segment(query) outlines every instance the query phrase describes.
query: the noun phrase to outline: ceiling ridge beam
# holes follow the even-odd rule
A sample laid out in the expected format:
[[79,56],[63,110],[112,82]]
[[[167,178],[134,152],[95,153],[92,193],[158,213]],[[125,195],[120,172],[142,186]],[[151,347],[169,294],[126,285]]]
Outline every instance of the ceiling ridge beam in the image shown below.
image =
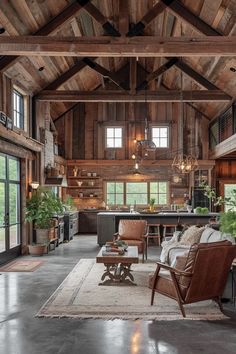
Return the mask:
[[[38,30],[31,35],[33,36],[46,36],[53,33],[56,29],[57,30],[69,20],[77,14],[89,0],[85,0],[81,1],[76,1],[67,7],[42,27]],[[3,56],[0,60],[0,71],[4,71],[5,70],[15,63],[16,60],[19,59],[19,56]]]

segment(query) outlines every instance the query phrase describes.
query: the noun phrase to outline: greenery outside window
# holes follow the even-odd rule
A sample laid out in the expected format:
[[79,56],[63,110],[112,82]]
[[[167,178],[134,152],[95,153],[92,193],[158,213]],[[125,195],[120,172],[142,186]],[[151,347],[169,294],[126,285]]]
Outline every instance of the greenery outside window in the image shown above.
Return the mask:
[[24,96],[18,91],[14,89],[13,92],[13,108],[14,126],[16,126],[18,128],[23,130],[24,128]]
[[157,181],[137,182],[139,181],[132,182],[118,181],[120,182],[111,181],[107,181],[106,184],[106,205],[148,205],[151,198],[155,198],[155,205],[163,206],[168,204],[168,182],[164,181]]
[[169,144],[169,127],[167,126],[153,126],[152,129],[152,140],[155,144],[157,148],[168,148]]
[[122,182],[107,182],[106,187],[107,194],[106,197],[106,204],[111,205],[123,205],[124,203],[124,183]]
[[106,148],[122,148],[122,127],[107,127],[106,130],[106,135],[105,133],[106,139]]

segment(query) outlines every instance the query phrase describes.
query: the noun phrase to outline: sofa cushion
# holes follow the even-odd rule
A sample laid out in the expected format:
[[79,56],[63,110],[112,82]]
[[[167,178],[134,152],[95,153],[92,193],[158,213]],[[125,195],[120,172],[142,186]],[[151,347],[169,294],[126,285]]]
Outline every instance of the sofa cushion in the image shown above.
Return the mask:
[[179,243],[182,244],[187,245],[191,245],[195,243],[199,243],[199,241],[201,237],[202,233],[205,229],[205,227],[200,227],[200,228],[194,225],[194,226],[189,227],[184,233]]
[[199,243],[208,243],[221,241],[228,240],[232,243],[235,244],[235,238],[229,234],[223,233],[210,227],[206,227],[201,236]]

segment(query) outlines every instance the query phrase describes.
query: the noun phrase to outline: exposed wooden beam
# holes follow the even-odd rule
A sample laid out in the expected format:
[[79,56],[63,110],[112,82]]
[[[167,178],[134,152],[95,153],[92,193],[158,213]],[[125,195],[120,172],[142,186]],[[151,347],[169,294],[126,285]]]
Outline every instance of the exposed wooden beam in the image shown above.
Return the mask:
[[[66,22],[75,16],[83,7],[87,1],[86,1],[79,3],[79,1],[76,1],[70,5],[66,8],[60,13],[52,19],[46,24],[34,33],[33,35],[38,36],[46,36],[50,34],[53,34],[55,31],[60,29],[65,23]],[[0,71],[6,70],[9,67],[15,63],[15,62],[18,58],[17,54],[16,56],[8,56],[0,58]]]
[[[148,11],[138,23],[134,25],[134,26],[126,35],[130,37],[135,36],[142,34],[145,27],[152,21],[161,13],[164,11],[167,5],[159,1],[153,8]],[[168,0],[168,3],[171,3],[176,0]]]
[[121,82],[120,77],[115,73],[113,73],[109,71],[97,63],[88,58],[84,58],[83,61],[84,63],[97,72],[103,76],[103,77],[108,78],[113,82],[119,87],[122,89],[127,89],[127,84]]
[[[72,67],[51,83],[46,87],[43,89],[48,90],[54,90],[64,84],[74,76],[81,70],[88,65],[84,62],[84,58],[79,61]],[[92,62],[97,58],[90,58],[91,62]]]
[[17,131],[6,129],[1,123],[0,125],[0,137],[1,137],[11,142],[13,142],[32,151],[39,152],[41,151],[44,145],[38,141],[23,135],[24,134],[20,133]]
[[137,94],[134,95],[127,92],[115,90],[105,91],[61,91],[52,90],[50,91],[43,91],[34,97],[38,100],[45,101],[82,102],[181,102],[179,101],[188,102],[210,102],[212,101],[223,102],[231,100],[231,97],[224,93],[218,90],[182,91],[168,91],[164,90],[160,91],[141,91]]
[[181,60],[178,60],[174,65],[176,66],[182,71],[197,82],[202,86],[210,90],[219,90],[219,88],[212,83],[200,74],[197,72],[187,64]]
[[115,28],[107,19],[98,9],[98,8],[94,6],[91,2],[87,2],[84,6],[84,8],[97,22],[101,24],[106,33],[111,36],[120,36],[120,35],[119,31],[115,29]]
[[153,80],[157,78],[157,77],[161,75],[170,68],[178,62],[178,58],[171,58],[171,59],[161,66],[158,69],[151,73],[147,75],[147,78],[142,82],[141,82],[137,88],[137,92],[138,91],[145,88],[148,84],[149,83]]
[[217,36],[223,35],[218,31],[216,30],[209,25],[200,18],[198,17],[193,13],[178,0],[173,1],[165,0],[160,0],[160,2],[171,10],[174,14],[183,19],[189,24],[196,29],[202,33],[208,36]]
[[119,31],[121,35],[125,35],[128,31],[129,29],[129,16],[128,1],[126,0],[119,0]]
[[11,55],[36,56],[40,55],[47,56],[64,56],[119,57],[156,57],[175,56],[179,57],[184,56],[235,56],[236,52],[236,36],[186,37],[133,37],[129,38],[125,37],[81,37],[77,38],[73,37],[53,37],[53,42],[51,37],[25,36],[4,36],[0,38],[0,55]]
[[130,85],[130,93],[133,94],[136,92],[137,76],[137,62],[136,58],[130,58],[130,63],[129,61],[130,67],[130,75],[129,79]]

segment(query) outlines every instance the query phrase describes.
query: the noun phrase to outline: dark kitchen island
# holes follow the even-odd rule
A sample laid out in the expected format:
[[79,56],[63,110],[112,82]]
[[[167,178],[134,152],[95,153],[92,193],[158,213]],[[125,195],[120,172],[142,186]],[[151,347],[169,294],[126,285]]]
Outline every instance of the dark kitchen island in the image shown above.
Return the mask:
[[199,224],[203,225],[207,224],[209,219],[213,217],[218,216],[218,213],[199,214],[184,212],[177,213],[177,212],[142,213],[136,212],[132,213],[126,212],[100,212],[97,216],[97,242],[100,246],[104,245],[108,241],[112,241],[114,233],[118,231],[118,224],[121,219],[147,220],[148,223],[158,223],[162,225],[167,224],[171,225],[184,224],[194,225]]

